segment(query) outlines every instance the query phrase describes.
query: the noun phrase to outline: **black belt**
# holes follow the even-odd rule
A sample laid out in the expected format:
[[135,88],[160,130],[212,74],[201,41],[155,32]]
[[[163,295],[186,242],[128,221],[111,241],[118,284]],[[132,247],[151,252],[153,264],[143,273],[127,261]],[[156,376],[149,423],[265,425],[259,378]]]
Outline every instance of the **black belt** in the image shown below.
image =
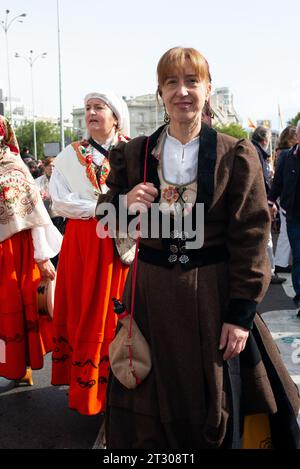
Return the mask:
[[154,249],[145,245],[140,245],[139,252],[139,260],[151,264],[168,268],[172,268],[179,263],[184,269],[188,270],[196,267],[200,267],[212,264],[215,264],[229,260],[229,252],[226,245],[222,244],[223,245],[216,245],[203,248],[197,250],[187,249],[183,252],[176,252],[165,250]]

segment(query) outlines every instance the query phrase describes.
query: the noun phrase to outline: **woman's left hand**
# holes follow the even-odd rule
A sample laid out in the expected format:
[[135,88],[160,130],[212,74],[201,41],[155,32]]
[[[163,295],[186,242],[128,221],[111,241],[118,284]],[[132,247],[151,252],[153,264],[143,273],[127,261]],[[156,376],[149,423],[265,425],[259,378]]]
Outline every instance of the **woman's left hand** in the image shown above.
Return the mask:
[[50,260],[46,260],[38,262],[37,262],[42,278],[49,278],[50,280],[54,280],[56,271],[55,272],[55,268]]
[[223,323],[220,340],[219,350],[225,349],[223,356],[223,360],[228,360],[238,355],[244,350],[249,334],[249,330],[239,326],[227,323]]

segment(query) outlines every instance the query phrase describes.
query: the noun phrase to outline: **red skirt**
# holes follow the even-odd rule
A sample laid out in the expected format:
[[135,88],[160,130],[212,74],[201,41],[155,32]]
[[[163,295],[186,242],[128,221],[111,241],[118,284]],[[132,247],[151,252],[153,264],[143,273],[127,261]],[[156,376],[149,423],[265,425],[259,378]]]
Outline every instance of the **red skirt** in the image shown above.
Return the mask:
[[37,302],[37,287],[41,278],[38,267],[34,260],[34,253],[32,239],[30,230],[25,230],[0,243],[0,339],[5,345],[1,350],[5,349],[5,362],[0,355],[0,375],[9,379],[21,379],[25,374],[27,365],[34,369],[39,369],[43,367],[43,355],[51,350],[52,340],[52,321],[47,317],[38,315]]
[[69,220],[67,226],[60,255],[57,276],[53,320],[54,334],[52,376],[52,385],[69,385],[69,406],[82,414],[91,415],[96,414],[105,410],[106,390],[109,369],[108,346],[114,337],[117,319],[113,309],[112,297],[121,298],[127,274],[129,269],[115,256],[113,242],[110,238],[100,239],[96,234],[96,220]]

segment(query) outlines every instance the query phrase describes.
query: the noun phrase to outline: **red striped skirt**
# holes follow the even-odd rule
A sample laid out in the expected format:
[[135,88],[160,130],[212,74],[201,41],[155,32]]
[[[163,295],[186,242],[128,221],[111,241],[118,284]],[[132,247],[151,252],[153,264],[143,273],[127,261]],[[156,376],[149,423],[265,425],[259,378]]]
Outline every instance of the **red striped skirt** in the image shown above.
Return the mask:
[[37,302],[37,287],[41,278],[38,267],[34,260],[34,253],[32,239],[30,230],[25,230],[0,243],[0,339],[5,345],[5,363],[1,363],[4,359],[0,357],[0,375],[10,379],[21,379],[25,374],[27,365],[34,369],[39,369],[43,367],[43,355],[51,350],[52,340],[52,321],[47,317],[38,315]]
[[53,319],[54,333],[52,377],[52,385],[69,385],[69,406],[83,414],[92,415],[105,410],[106,390],[109,369],[108,352],[108,347],[114,336],[117,319],[113,310],[112,297],[121,298],[128,270],[127,266],[123,265],[114,253],[113,241],[109,238],[101,239],[96,235],[96,219],[87,220],[69,220],[67,226],[60,255],[57,276]]

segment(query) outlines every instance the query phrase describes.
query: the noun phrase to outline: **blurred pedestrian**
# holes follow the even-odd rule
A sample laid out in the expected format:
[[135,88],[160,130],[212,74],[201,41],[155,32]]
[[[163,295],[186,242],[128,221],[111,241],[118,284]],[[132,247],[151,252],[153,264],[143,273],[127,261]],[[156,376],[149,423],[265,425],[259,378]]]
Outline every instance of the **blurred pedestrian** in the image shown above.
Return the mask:
[[25,146],[24,146],[20,154],[21,157],[25,163],[29,162],[34,160],[34,156],[30,153],[30,151],[29,147]]
[[41,176],[41,169],[38,164],[36,160],[33,160],[28,162],[24,160],[33,178],[36,179]]
[[[65,219],[58,214],[54,209],[49,189],[49,184],[50,180],[54,167],[55,157],[49,157],[45,159],[43,164],[44,174],[43,174],[34,180],[39,189],[41,194],[42,199],[51,219],[52,223],[56,226],[62,234],[64,230],[64,223]],[[58,261],[59,254],[51,260],[56,269]]]
[[[299,143],[297,143],[282,157],[280,156],[277,164],[274,178],[271,189],[268,195],[270,210],[273,217],[276,212],[276,200],[280,196],[280,205],[286,215],[287,232],[291,248],[293,261],[292,262],[292,282],[295,293],[294,302],[297,308],[300,308],[300,147]],[[296,131],[297,140],[300,141],[300,121],[297,122]],[[300,309],[297,314],[300,318]]]
[[[251,140],[257,151],[262,166],[265,186],[266,192],[266,196],[270,189],[272,181],[272,177],[270,165],[270,156],[267,152],[271,137],[271,130],[259,125],[253,132]],[[268,244],[267,248],[270,261],[272,274],[271,281],[272,284],[280,284],[285,283],[286,279],[278,276],[275,272],[275,263],[274,259],[273,246],[272,233],[270,228]]]
[[[289,265],[291,254],[291,250],[289,241],[287,233],[286,222],[286,214],[280,205],[280,201],[279,204],[280,228],[279,235],[277,241],[274,259],[275,267],[275,273],[291,273],[291,265]],[[281,159],[285,157],[289,149],[298,143],[297,139],[296,130],[295,126],[288,126],[281,132],[278,144],[276,151],[276,165]]]

